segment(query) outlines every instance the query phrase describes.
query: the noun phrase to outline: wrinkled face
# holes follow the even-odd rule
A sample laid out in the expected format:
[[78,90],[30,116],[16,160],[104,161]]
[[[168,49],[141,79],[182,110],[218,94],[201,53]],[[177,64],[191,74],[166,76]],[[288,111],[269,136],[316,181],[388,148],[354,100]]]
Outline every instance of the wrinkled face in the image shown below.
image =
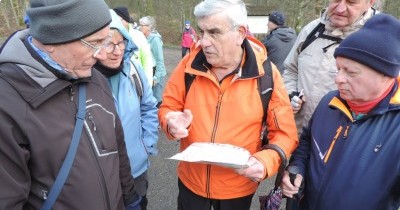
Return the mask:
[[337,57],[336,61],[338,72],[335,81],[336,84],[340,93],[340,97],[346,100],[355,103],[361,103],[370,101],[375,99],[381,96],[388,87],[388,85],[393,79],[382,74],[365,65],[362,64],[344,57]]
[[225,14],[217,14],[206,17],[197,20],[199,31],[199,41],[208,62],[214,67],[223,67],[228,65],[232,62],[232,58],[234,58],[238,51],[241,51],[241,46],[243,42],[245,35],[246,29],[242,26],[232,26]]
[[144,37],[148,37],[150,35],[151,31],[149,25],[143,24],[144,23],[139,23],[139,30],[146,36]]
[[107,58],[104,60],[100,61],[103,65],[114,69],[118,68],[121,64],[123,58],[124,52],[125,47],[126,49],[126,42],[123,37],[119,31],[114,29],[113,31],[112,29],[112,37],[111,41],[107,47],[106,46],[105,50],[107,54]]
[[93,66],[97,60],[106,60],[106,54],[104,49],[104,45],[106,45],[109,40],[109,27],[105,27],[99,31],[87,37],[83,38],[84,42],[89,43],[92,47],[83,43],[82,41],[78,40],[73,42],[62,44],[55,45],[51,45],[48,50],[50,57],[66,70],[71,76],[78,78],[83,78],[91,76],[91,71]]
[[328,15],[329,19],[333,26],[340,28],[352,25],[356,20],[361,17],[363,13],[367,11],[373,4],[376,0],[330,0],[330,2],[328,8]]

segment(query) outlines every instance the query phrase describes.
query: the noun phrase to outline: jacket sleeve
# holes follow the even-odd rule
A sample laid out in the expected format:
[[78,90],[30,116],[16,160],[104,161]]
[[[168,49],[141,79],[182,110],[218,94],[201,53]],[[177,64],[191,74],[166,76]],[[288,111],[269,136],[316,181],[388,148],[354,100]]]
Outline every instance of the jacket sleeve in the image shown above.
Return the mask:
[[303,28],[299,34],[291,50],[286,58],[284,62],[284,72],[282,76],[284,80],[285,86],[289,94],[300,91],[299,89],[298,91],[298,55],[299,57],[301,47],[308,35],[314,28],[319,22],[319,20],[314,20]]
[[[30,190],[31,182],[30,172],[28,166],[30,154],[28,149],[29,145],[25,142],[25,138],[22,134],[22,132],[19,128],[3,110],[0,110],[0,117],[2,126],[0,126],[0,199],[0,209],[20,210],[24,208],[24,203],[27,201]],[[20,113],[23,113],[22,109]]]
[[[290,162],[288,166],[288,168],[293,168],[292,171],[295,171],[299,173],[304,177],[306,177],[306,173],[308,164],[308,160],[310,159],[311,151],[311,135],[309,127],[303,127],[303,131],[300,137],[299,144],[299,145],[293,153],[291,157]],[[312,121],[312,117],[309,124],[310,125]]]
[[[270,144],[274,144],[280,147],[285,153],[288,158],[294,150],[298,144],[298,140],[297,131],[292,110],[288,96],[281,77],[279,72],[273,64],[273,75],[274,85],[273,90],[270,101],[268,106],[267,115],[267,120],[268,138]],[[279,155],[275,151],[271,150],[263,150],[252,155],[264,164],[265,168],[264,174],[269,177],[273,176],[278,170],[281,161]]]
[[185,96],[186,94],[184,80],[184,69],[187,62],[189,56],[185,56],[180,62],[174,70],[166,84],[165,87],[162,100],[163,102],[159,108],[158,117],[162,128],[166,134],[169,140],[175,138],[169,134],[167,128],[167,123],[165,119],[166,114],[171,111],[183,111],[185,102]]
[[119,171],[120,178],[123,198],[125,206],[126,206],[134,201],[135,197],[137,194],[134,188],[134,179],[132,175],[131,176],[131,171],[129,159],[127,153],[122,126],[122,125],[120,120],[118,116],[116,119],[116,134],[118,147],[119,163],[120,164]]
[[153,79],[154,79],[154,83],[159,83],[161,78],[165,76],[166,75],[166,71],[164,63],[164,59],[163,50],[162,41],[160,37],[154,37],[152,41],[153,43],[152,49],[152,53],[155,59],[154,59],[156,63],[155,62],[156,70]]
[[141,124],[143,137],[143,142],[145,143],[146,149],[151,155],[156,155],[158,151],[156,146],[158,139],[158,121],[157,114],[158,110],[156,104],[157,106],[157,101],[153,95],[152,89],[148,81],[144,72],[140,66],[135,65],[141,81],[142,83],[143,93],[140,104],[141,103],[140,107],[141,111]]

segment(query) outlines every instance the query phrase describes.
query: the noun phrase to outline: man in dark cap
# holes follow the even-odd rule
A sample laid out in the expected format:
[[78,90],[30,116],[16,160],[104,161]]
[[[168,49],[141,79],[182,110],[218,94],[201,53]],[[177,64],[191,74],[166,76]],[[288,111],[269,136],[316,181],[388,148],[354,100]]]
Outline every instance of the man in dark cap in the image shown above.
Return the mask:
[[0,96],[3,100],[0,104],[0,117],[2,121],[0,128],[0,209],[73,209],[78,210],[97,209],[132,209],[140,200],[134,189],[134,180],[131,174],[121,124],[116,111],[113,98],[107,82],[103,76],[92,68],[96,61],[106,59],[105,47],[109,45],[110,37],[109,25],[111,18],[108,7],[103,0],[31,0],[27,14],[30,19],[30,28],[15,33],[9,37],[0,50]]
[[267,23],[269,34],[264,38],[263,43],[267,50],[267,55],[270,59],[278,68],[281,74],[283,74],[284,66],[283,68],[283,63],[290,51],[296,40],[297,35],[294,29],[285,26],[285,17],[283,13],[279,11],[274,11],[269,15],[268,24]]
[[289,179],[288,173],[284,176],[282,186],[284,194],[289,197],[298,192],[301,181],[305,179],[305,195],[300,201],[300,209],[320,209],[329,210],[346,209],[381,210],[398,209],[400,205],[400,170],[399,166],[400,152],[400,131],[399,127],[400,115],[400,90],[399,86],[400,54],[400,21],[392,16],[384,14],[377,14],[368,20],[362,28],[345,39],[341,43],[335,50],[336,66],[337,70],[335,80],[338,90],[330,92],[322,98],[300,138],[300,144],[293,154],[287,170],[297,175],[293,186]]

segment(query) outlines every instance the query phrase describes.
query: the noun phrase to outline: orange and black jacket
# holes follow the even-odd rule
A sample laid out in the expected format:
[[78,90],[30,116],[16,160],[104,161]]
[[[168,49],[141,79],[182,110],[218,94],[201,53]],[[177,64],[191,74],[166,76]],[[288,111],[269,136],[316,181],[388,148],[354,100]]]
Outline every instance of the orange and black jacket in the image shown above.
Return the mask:
[[[271,150],[260,151],[261,145],[260,136],[263,114],[263,108],[257,84],[257,78],[265,74],[262,65],[266,58],[266,51],[264,45],[257,40],[247,37],[241,45],[245,51],[242,64],[234,73],[221,81],[217,80],[209,70],[211,66],[207,61],[201,47],[192,46],[191,53],[180,62],[172,74],[165,88],[162,104],[159,111],[160,124],[171,140],[173,138],[167,131],[166,114],[171,111],[182,111],[188,108],[193,114],[193,120],[190,126],[189,135],[180,141],[180,150],[182,151],[195,142],[227,143],[247,149],[250,153],[264,164],[265,168],[264,173],[266,177],[273,176],[277,171],[280,161],[278,154]],[[178,168],[178,175],[183,184],[193,192],[204,197],[216,199],[228,199],[241,197],[249,195],[256,191],[258,184],[243,176],[239,175],[232,169],[209,164],[180,162]],[[273,73],[274,85],[267,113],[267,121],[270,143],[278,145],[289,155],[296,148],[298,141],[294,119],[288,96],[278,69],[273,65]],[[196,76],[186,96],[184,76],[186,72]]]

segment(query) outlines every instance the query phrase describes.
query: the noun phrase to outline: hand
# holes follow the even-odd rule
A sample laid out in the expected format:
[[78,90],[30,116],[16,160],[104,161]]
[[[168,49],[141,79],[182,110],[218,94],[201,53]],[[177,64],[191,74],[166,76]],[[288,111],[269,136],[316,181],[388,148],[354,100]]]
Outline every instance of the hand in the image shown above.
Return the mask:
[[235,170],[238,174],[246,177],[255,182],[261,182],[264,177],[264,165],[258,160],[254,157],[250,157],[248,161],[247,160],[247,165],[249,165],[249,167],[240,169],[235,169]]
[[300,98],[299,96],[293,96],[291,99],[291,103],[292,109],[294,114],[298,113],[302,106],[302,105],[305,101],[304,96]]
[[285,171],[283,176],[281,186],[283,196],[284,195],[290,198],[293,198],[293,195],[297,194],[299,191],[303,178],[301,174],[297,174],[295,179],[294,181],[294,185],[291,183],[288,171]]
[[174,111],[168,112],[165,117],[167,122],[168,130],[168,131],[173,137],[178,138],[183,138],[188,136],[188,127],[191,123],[193,118],[193,116],[190,110],[184,110],[184,112]]

